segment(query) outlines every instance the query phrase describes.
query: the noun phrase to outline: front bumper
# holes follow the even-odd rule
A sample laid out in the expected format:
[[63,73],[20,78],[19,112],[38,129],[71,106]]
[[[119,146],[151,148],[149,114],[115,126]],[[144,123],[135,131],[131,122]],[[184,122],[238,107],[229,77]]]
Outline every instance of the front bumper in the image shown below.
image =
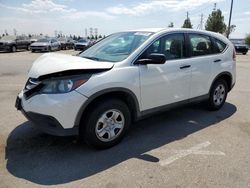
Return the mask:
[[34,51],[48,51],[49,50],[49,46],[30,46],[30,49]]
[[87,48],[87,46],[83,45],[75,45],[75,50],[86,50]]
[[26,100],[22,92],[18,95],[16,102],[15,107],[23,113],[26,118],[32,122],[34,126],[46,133],[54,135],[61,136],[78,135],[79,125],[74,124],[79,110],[83,104],[87,99],[87,98],[80,94],[75,91],[65,94],[42,94],[36,95]]
[[0,51],[9,51],[11,49],[10,45],[0,45]]

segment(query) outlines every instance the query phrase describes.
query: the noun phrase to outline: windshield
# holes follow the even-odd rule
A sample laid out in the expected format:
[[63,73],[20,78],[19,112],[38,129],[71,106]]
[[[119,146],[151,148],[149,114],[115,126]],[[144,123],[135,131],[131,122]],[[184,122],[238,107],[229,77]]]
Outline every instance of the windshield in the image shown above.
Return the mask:
[[81,39],[77,42],[81,42],[84,43],[88,41],[84,39],[83,39]]
[[49,42],[49,39],[40,39],[38,40],[36,41],[38,42]]
[[67,41],[67,39],[65,38],[60,38],[56,40],[60,41],[64,42],[62,41]]
[[14,36],[5,36],[0,39],[2,41],[12,41],[16,39],[16,37]]
[[152,33],[150,32],[121,32],[123,33],[119,33],[113,34],[102,40],[80,54],[81,57],[87,58],[100,61],[104,61],[117,62],[121,61],[125,59],[136,49],[144,42],[149,38]]

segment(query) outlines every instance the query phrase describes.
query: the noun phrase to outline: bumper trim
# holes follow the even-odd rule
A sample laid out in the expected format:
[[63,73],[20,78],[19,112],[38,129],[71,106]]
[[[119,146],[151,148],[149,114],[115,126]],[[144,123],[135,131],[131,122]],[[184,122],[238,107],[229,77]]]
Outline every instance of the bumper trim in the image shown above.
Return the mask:
[[16,101],[15,108],[16,106],[17,110],[20,110],[27,119],[32,122],[32,126],[33,125],[42,131],[49,134],[57,136],[70,136],[77,135],[79,134],[79,130],[78,126],[74,126],[74,127],[68,129],[64,129],[60,123],[54,117],[47,115],[31,112],[27,112],[22,108],[21,101],[21,100],[18,96]]
[[57,136],[69,136],[78,135],[79,133],[78,129],[79,130],[77,126],[75,126],[72,128],[68,129],[64,129],[61,125],[56,119],[51,116],[49,116],[32,112],[25,112],[22,108],[21,111],[27,119],[31,121],[35,127],[46,133]]

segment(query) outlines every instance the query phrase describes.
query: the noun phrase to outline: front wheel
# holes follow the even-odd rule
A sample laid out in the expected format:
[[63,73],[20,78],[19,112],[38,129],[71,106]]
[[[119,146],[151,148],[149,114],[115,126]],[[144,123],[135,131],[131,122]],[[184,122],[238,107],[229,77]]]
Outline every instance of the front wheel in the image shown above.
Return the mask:
[[101,102],[94,106],[91,111],[90,110],[86,116],[86,119],[80,128],[80,137],[89,145],[97,149],[103,149],[111,147],[117,144],[121,141],[128,129],[130,125],[131,121],[131,115],[129,110],[126,104],[120,100],[116,99],[110,99]]
[[15,45],[14,44],[11,48],[11,52],[16,52],[17,50],[17,49]]
[[211,89],[209,98],[208,102],[208,106],[209,110],[219,110],[224,104],[226,100],[228,91],[228,86],[225,80],[221,79],[222,80],[216,80]]

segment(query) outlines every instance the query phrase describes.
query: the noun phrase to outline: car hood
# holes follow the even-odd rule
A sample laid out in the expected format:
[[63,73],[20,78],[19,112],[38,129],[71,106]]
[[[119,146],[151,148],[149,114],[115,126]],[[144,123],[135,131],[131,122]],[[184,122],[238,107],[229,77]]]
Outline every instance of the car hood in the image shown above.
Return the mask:
[[7,40],[9,41],[4,40],[0,40],[1,43],[14,43],[14,41],[12,40]]
[[247,48],[248,46],[244,44],[236,44],[233,46],[238,47],[243,47]]
[[112,68],[114,64],[115,63],[107,62],[95,61],[84,58],[78,56],[74,56],[62,54],[55,53],[51,53],[49,54],[45,54],[39,57],[33,64],[28,74],[28,76],[34,78],[38,78],[38,77],[50,74],[57,73],[74,70],[107,70]]
[[50,44],[47,42],[35,42],[30,45],[32,46],[48,46]]

